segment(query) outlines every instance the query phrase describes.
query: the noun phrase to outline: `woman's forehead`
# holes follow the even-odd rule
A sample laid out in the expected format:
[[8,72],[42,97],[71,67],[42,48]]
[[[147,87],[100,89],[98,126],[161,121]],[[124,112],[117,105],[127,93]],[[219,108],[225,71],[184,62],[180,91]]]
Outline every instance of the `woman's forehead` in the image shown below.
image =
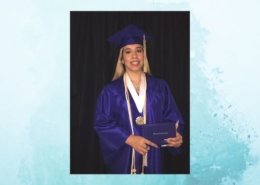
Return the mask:
[[125,46],[124,45],[123,49],[129,49],[127,48],[131,49],[142,48],[144,47],[140,44],[130,44]]

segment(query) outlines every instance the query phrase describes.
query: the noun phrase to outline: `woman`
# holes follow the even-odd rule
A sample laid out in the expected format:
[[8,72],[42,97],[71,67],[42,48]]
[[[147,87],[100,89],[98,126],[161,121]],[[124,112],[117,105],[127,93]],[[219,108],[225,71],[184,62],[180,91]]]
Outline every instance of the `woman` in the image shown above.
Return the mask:
[[94,127],[98,134],[100,141],[101,149],[105,164],[108,173],[129,173],[133,174],[146,173],[162,173],[162,148],[156,144],[142,136],[142,125],[147,124],[152,124],[160,122],[169,122],[176,123],[176,137],[172,137],[165,139],[165,146],[173,153],[177,152],[177,148],[180,147],[183,141],[182,137],[183,121],[169,88],[166,82],[151,76],[148,62],[146,54],[146,44],[145,33],[140,29],[134,25],[129,25],[109,38],[108,40],[119,47],[120,51],[113,81],[104,87],[97,101],[95,116],[95,123]]

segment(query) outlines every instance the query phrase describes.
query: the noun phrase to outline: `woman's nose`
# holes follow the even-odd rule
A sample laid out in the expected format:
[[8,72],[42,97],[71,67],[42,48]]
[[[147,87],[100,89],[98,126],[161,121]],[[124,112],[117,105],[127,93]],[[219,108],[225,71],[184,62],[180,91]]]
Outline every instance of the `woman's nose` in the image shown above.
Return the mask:
[[137,58],[137,53],[135,52],[133,52],[132,56],[133,58]]

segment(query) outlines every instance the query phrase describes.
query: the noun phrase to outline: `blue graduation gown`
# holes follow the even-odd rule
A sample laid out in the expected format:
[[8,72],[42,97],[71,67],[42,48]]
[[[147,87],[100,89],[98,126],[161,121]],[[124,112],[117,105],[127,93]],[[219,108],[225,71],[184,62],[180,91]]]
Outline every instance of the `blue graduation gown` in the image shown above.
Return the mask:
[[[105,86],[101,92],[96,103],[95,120],[94,127],[99,137],[102,154],[106,168],[107,173],[111,173],[130,174],[132,148],[124,142],[131,134],[131,130],[127,107],[127,103],[125,97],[123,77],[113,81]],[[179,126],[178,131],[181,135],[183,132],[183,125],[184,123],[171,92],[166,82],[163,80],[147,75],[147,124],[153,124],[151,123],[170,121],[175,122],[179,119]],[[145,173],[150,173],[154,174],[162,173],[162,158],[161,151],[163,149],[151,147],[148,153],[148,167],[145,168]],[[130,97],[130,101],[133,119],[133,123],[135,135],[141,135],[141,126],[136,125],[135,120],[140,114],[129,92]],[[137,173],[141,173],[142,160],[142,156],[136,152],[136,161]],[[168,148],[172,153],[179,152],[174,148]]]

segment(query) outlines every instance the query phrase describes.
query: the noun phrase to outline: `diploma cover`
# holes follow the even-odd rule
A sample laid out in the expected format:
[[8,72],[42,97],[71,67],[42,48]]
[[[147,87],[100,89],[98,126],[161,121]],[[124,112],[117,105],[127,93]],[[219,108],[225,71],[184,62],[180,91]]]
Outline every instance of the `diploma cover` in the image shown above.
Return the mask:
[[176,137],[176,130],[175,123],[173,122],[164,122],[162,123],[146,124],[142,126],[143,136],[145,138],[153,142],[159,146],[161,146],[166,144],[168,143],[163,140],[172,137]]

